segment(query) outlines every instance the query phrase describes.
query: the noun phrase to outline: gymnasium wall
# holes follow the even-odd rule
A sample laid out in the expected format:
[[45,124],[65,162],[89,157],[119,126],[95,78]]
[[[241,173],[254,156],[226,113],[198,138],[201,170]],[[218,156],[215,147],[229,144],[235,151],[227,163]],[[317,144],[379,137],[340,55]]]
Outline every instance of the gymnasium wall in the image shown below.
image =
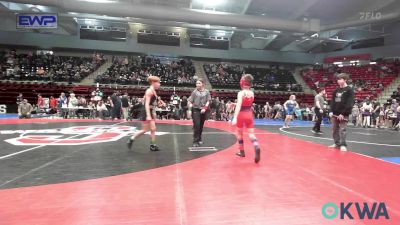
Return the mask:
[[371,48],[355,49],[350,49],[341,51],[329,52],[331,53],[316,54],[316,59],[315,57],[316,62],[317,62],[321,63],[325,57],[342,56],[349,55],[353,55],[369,53],[371,54],[373,59],[379,58],[398,57],[400,56],[400,45],[391,45],[389,46],[375,47]]

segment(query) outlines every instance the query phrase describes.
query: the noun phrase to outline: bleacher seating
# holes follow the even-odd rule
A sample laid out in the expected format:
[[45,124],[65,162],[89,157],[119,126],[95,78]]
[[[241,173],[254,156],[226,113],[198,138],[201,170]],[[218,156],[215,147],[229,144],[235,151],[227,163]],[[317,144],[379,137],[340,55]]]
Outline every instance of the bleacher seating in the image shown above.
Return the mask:
[[81,57],[59,56],[48,54],[42,54],[38,55],[30,53],[26,54],[18,54],[14,51],[4,51],[0,53],[0,80],[34,81],[44,81],[67,82],[79,82],[95,70],[104,63],[104,60],[98,55],[91,57]]
[[371,65],[355,66],[333,67],[326,69],[318,68],[320,69],[307,70],[303,71],[302,75],[307,84],[313,89],[320,87],[325,87],[328,95],[328,99],[330,99],[333,91],[338,87],[335,77],[337,73],[348,73],[350,76],[349,84],[355,89],[356,98],[361,101],[367,97],[376,98],[382,90],[392,82],[397,76],[399,69],[395,64],[389,63],[383,63],[381,64]]
[[173,58],[173,59],[148,56],[141,57],[119,58],[115,57],[111,66],[105,73],[100,75],[96,78],[96,82],[107,84],[136,85],[147,85],[146,80],[149,74],[159,76],[161,80],[162,85],[181,87],[184,86],[189,86],[193,87],[195,83],[195,69],[190,59],[181,59]]
[[257,90],[301,92],[302,90],[301,86],[297,84],[291,72],[287,70],[275,69],[250,67],[243,67],[239,65],[208,64],[204,64],[204,69],[213,88],[222,89],[239,89],[239,81],[242,75],[246,73],[252,74],[254,78],[253,87]]
[[[80,73],[76,76],[77,70],[89,68],[89,73],[102,64],[103,60],[98,61],[98,55],[84,58],[80,57],[58,56],[50,55],[18,54],[14,51],[0,53],[0,81],[0,103],[5,104],[15,104],[16,97],[20,92],[31,103],[36,103],[38,92],[44,97],[59,97],[61,92],[73,92],[78,96],[82,96],[90,99],[91,93],[96,87],[90,86],[63,84],[57,82],[64,81],[79,81],[88,73]],[[176,93],[181,96],[190,96],[191,89],[183,89],[187,87],[194,88],[196,79],[194,66],[190,59],[165,58],[149,56],[126,58],[113,57],[112,65],[105,73],[98,76],[95,81],[100,83],[100,88],[106,97],[112,94],[116,87],[109,84],[118,84],[118,91],[127,92],[130,96],[142,97],[147,84],[146,79],[149,74],[160,76],[162,85],[169,86],[182,87],[181,89],[176,89]],[[239,89],[239,81],[242,74],[247,72],[253,74],[255,78],[254,85],[256,90],[270,90],[269,94],[257,91],[256,103],[263,104],[267,101],[272,104],[278,101],[282,103],[287,100],[289,93],[286,91],[294,92],[301,91],[289,71],[283,70],[251,67],[245,68],[238,66],[221,67],[221,69],[229,75],[229,79],[215,80],[209,79],[216,90],[220,87],[235,89]],[[237,90],[219,90],[212,92],[212,96],[232,100],[236,98]],[[300,103],[312,103],[313,96],[300,93],[296,93]],[[172,88],[164,88],[157,93],[164,98],[169,98],[174,91]],[[125,85],[134,85],[141,84],[133,88]]]
[[391,98],[392,99],[396,99],[399,103],[400,101],[400,84],[397,88],[397,90],[392,93]]

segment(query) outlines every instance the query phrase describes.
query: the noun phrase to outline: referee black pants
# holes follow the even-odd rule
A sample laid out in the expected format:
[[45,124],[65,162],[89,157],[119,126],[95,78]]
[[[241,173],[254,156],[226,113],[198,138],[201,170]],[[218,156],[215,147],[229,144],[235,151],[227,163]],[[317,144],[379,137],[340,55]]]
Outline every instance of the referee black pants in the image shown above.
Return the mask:
[[319,108],[315,107],[314,110],[316,118],[316,120],[315,124],[313,128],[314,131],[320,131],[322,119],[322,113],[321,113]]
[[193,138],[193,143],[197,143],[201,141],[202,141],[202,135],[204,124],[207,118],[207,110],[205,113],[201,113],[201,109],[193,108],[192,113],[193,127],[194,131]]

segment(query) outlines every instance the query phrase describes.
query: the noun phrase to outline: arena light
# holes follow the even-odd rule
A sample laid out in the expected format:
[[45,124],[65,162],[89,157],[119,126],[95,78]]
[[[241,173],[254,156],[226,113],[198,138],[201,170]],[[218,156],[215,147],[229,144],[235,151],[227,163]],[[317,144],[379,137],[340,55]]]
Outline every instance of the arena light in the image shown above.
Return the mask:
[[220,5],[224,3],[226,1],[224,0],[197,0],[197,2],[202,4],[207,7],[219,6]]
[[216,30],[216,35],[219,36],[225,36],[226,35],[226,31],[222,30],[218,30],[217,32]]
[[368,64],[373,65],[377,64],[377,62],[371,62]]
[[334,65],[341,65],[343,63],[341,62],[333,62]]

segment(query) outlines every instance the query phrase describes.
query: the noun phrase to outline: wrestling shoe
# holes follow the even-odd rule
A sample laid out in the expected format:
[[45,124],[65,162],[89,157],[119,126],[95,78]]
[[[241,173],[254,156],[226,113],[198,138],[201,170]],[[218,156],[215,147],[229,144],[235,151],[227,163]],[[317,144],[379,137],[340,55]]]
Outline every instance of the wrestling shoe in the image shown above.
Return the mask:
[[258,163],[260,160],[260,150],[259,146],[256,146],[255,149],[255,163]]
[[160,151],[160,148],[156,145],[152,145],[154,144],[150,145],[150,151]]
[[133,146],[134,139],[130,138],[129,139],[127,142],[127,145],[128,149],[132,149],[132,144]]
[[311,130],[312,133],[317,134],[323,134],[323,132],[321,131]]
[[241,157],[245,157],[245,151],[244,150],[240,150],[240,151],[236,153],[236,155]]
[[200,147],[199,143],[195,142],[196,143],[193,143],[192,147]]

